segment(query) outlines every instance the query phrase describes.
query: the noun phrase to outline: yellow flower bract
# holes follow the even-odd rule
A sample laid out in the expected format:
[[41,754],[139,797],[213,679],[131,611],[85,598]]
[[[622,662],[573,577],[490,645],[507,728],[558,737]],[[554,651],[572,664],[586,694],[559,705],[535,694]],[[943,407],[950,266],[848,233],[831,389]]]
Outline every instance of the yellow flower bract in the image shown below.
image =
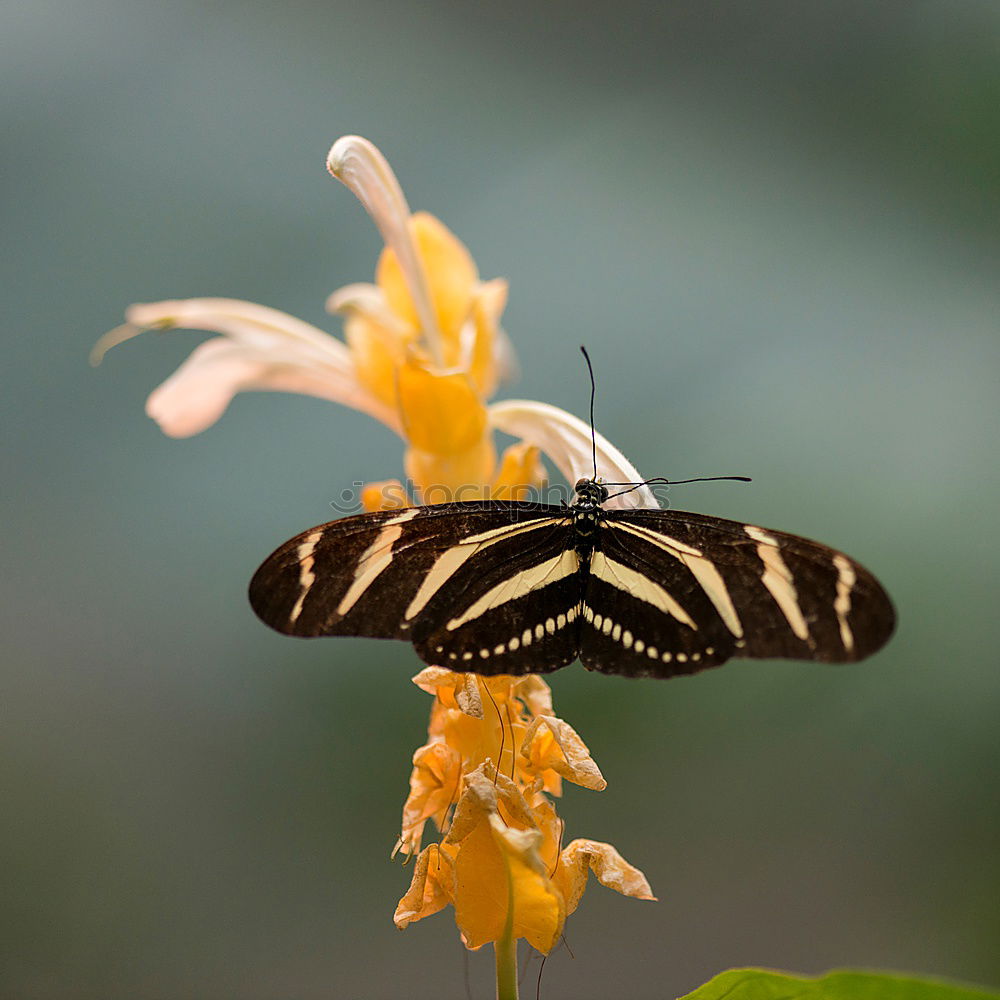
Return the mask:
[[[459,333],[471,313],[473,295],[479,280],[478,270],[470,253],[464,245],[440,220],[427,212],[416,212],[409,218],[409,231],[423,269],[436,319],[448,347],[443,363],[451,368],[460,362]],[[383,291],[389,306],[410,328],[419,328],[419,320],[410,289],[410,284],[394,250],[388,246],[382,252],[376,271],[376,281]]]
[[[419,672],[413,682],[435,696],[427,744],[414,754],[410,794],[404,807],[400,851],[418,855],[410,888],[398,904],[394,919],[400,929],[451,904],[464,942],[472,950],[499,939],[511,913],[514,938],[524,938],[536,949],[547,954],[558,941],[567,915],[577,907],[591,870],[602,884],[639,899],[654,899],[646,878],[610,845],[583,839],[562,846],[562,826],[549,795],[560,795],[562,779],[600,791],[606,784],[583,742],[569,724],[553,716],[549,686],[536,675],[483,677],[432,667]],[[420,849],[426,820],[432,820],[443,834],[441,841]]]
[[[435,503],[451,499],[452,483],[480,489],[485,495],[498,488],[509,490],[513,485],[507,468],[505,483],[497,477],[497,457],[487,419],[486,399],[495,389],[501,374],[498,340],[502,335],[499,324],[508,291],[505,280],[480,281],[474,260],[462,242],[434,216],[422,211],[407,218],[404,228],[412,244],[415,272],[408,272],[391,246],[384,248],[376,268],[376,285],[351,286],[333,297],[334,308],[345,313],[345,337],[352,354],[358,378],[378,400],[397,411],[408,448],[405,461],[407,477]],[[415,296],[426,292],[437,329],[423,330]],[[542,481],[536,451],[528,479],[518,479],[518,485],[538,485]]]

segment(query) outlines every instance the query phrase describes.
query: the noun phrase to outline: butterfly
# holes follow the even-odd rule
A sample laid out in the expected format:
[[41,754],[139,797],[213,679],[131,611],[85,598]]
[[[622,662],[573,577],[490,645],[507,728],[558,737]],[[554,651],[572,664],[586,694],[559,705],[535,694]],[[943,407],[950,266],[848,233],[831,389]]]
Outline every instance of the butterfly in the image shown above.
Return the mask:
[[573,501],[565,505],[511,501],[465,501],[360,514],[315,527],[286,542],[264,561],[250,583],[249,598],[256,615],[277,631],[294,636],[362,636],[410,641],[423,662],[482,675],[547,673],[580,659],[586,668],[610,674],[667,678],[720,665],[731,658],[783,658],[827,662],[859,661],[882,648],[895,628],[895,613],[889,597],[870,571],[839,551],[798,536],[710,516],[663,509],[609,509],[607,485],[587,478],[577,481]]

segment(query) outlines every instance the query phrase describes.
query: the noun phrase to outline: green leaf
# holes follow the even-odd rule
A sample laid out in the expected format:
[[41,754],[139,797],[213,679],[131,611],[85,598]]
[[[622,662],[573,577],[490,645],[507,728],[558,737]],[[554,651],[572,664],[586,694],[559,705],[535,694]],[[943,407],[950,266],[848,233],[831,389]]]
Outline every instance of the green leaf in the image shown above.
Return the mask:
[[932,979],[916,979],[897,975],[865,972],[835,971],[816,978],[799,977],[763,969],[734,969],[720,974],[679,1000],[1000,1000],[1000,994],[974,987]]

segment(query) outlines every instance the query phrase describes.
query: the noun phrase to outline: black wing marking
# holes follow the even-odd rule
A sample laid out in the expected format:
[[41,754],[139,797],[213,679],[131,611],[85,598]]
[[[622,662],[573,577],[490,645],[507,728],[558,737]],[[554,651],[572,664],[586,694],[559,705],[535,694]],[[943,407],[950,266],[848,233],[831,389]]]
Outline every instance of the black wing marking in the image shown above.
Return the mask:
[[[615,593],[619,616],[674,635],[675,648],[662,649],[665,640],[660,636],[656,652],[672,654],[664,672],[653,669],[639,670],[640,659],[632,652],[616,670],[610,646],[583,629],[582,654],[585,664],[610,672],[641,672],[662,676],[717,665],[731,656],[758,658],[789,658],[827,662],[852,662],[873,654],[885,644],[895,627],[895,613],[887,594],[869,571],[843,553],[801,537],[698,514],[670,511],[637,510],[605,512],[601,544],[634,571],[652,579],[685,610],[694,627],[680,623],[666,612],[654,627],[648,604],[637,601],[630,607]],[[595,586],[593,599],[588,591],[588,606],[606,598],[604,586]]]
[[[557,515],[535,522],[536,526],[492,544],[485,559],[468,558],[438,589],[422,610],[412,632],[416,651],[426,662],[481,674],[519,674],[551,672],[577,659],[579,644],[579,614],[583,584],[579,557],[573,545],[572,518],[556,507]],[[469,543],[466,539],[440,556],[440,564],[446,569],[459,558]],[[428,586],[434,585],[435,565],[427,576]]]
[[[429,603],[437,584],[446,582],[440,560],[462,543],[484,535],[489,537],[461,547],[470,557],[480,552],[493,552],[542,529],[539,523],[565,516],[559,507],[487,501],[453,503],[363,514],[311,528],[280,546],[258,569],[248,589],[252,608],[265,623],[286,634],[308,637],[340,635],[409,639],[423,612],[407,613],[419,596],[422,607]],[[439,576],[426,585],[436,566]]]
[[581,658],[586,668],[621,675],[666,677],[689,673],[720,664],[732,655],[734,641],[696,575],[678,559],[665,558],[662,548],[636,533],[627,533],[613,517],[602,521],[598,545],[592,556],[581,622]]

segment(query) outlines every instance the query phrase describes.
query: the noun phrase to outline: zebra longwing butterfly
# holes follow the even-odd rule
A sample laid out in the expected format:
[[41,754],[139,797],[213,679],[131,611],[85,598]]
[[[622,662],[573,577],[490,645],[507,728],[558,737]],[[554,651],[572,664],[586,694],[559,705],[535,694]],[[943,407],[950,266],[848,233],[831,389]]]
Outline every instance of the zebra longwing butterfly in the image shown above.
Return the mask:
[[844,662],[860,660],[882,648],[894,630],[895,616],[889,597],[870,572],[842,553],[801,537],[704,515],[659,509],[604,509],[609,490],[597,480],[581,479],[570,506],[508,501],[462,502],[362,514],[312,528],[282,545],[260,566],[250,585],[250,604],[264,622],[282,633],[307,637],[342,635],[409,640],[425,663],[481,674],[549,673],[580,658],[586,668],[611,674],[663,677],[693,673],[737,657]]

